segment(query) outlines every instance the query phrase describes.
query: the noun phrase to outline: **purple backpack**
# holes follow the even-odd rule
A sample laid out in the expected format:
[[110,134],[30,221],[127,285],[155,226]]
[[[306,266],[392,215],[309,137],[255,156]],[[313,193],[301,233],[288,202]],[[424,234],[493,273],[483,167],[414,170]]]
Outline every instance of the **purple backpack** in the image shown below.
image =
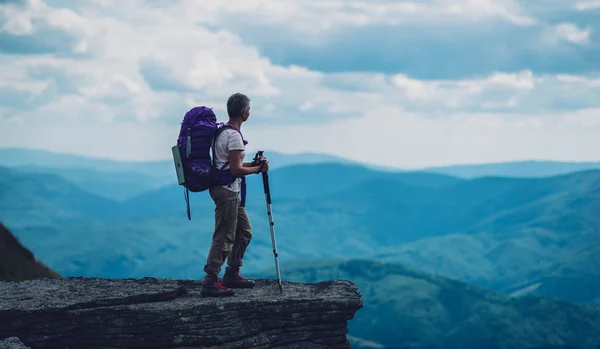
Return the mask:
[[[212,109],[205,106],[200,106],[190,109],[184,116],[177,141],[177,146],[181,160],[181,165],[183,172],[183,181],[180,180],[180,184],[186,188],[185,196],[187,205],[188,219],[191,219],[189,201],[189,191],[194,192],[202,192],[214,186],[231,184],[237,178],[232,175],[229,169],[223,170],[228,164],[228,160],[221,168],[217,168],[214,164],[215,152],[214,146],[216,138],[221,132],[227,128],[232,128],[239,132],[243,140],[243,135],[235,126],[218,122],[215,114]],[[212,149],[212,160],[211,157],[211,147]],[[248,144],[245,140],[243,144]]]

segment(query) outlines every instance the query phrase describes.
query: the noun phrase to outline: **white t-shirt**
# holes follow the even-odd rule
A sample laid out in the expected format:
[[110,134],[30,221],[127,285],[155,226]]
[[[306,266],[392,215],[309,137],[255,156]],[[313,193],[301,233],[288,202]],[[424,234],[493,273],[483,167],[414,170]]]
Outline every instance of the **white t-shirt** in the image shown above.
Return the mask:
[[[228,127],[217,136],[215,144],[215,156],[214,163],[218,170],[229,160],[229,151],[234,150],[242,150],[240,157],[242,164],[245,156],[245,146],[242,138],[239,132],[234,129]],[[229,185],[221,186],[227,189],[231,190],[235,192],[240,192],[241,178],[237,178],[234,182]],[[223,169],[230,169],[230,164],[229,164]]]

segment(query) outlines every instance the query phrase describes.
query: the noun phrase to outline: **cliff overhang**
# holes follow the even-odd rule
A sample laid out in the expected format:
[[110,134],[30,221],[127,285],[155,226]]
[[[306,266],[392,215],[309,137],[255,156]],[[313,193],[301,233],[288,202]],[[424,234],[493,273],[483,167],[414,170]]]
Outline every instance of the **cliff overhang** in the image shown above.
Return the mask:
[[348,322],[363,305],[358,288],[350,281],[338,280],[307,284],[284,282],[283,294],[280,294],[277,281],[259,279],[255,288],[237,290],[234,297],[210,298],[200,296],[201,281],[148,278],[137,279],[67,278],[49,278],[17,282],[0,282],[0,341],[14,336],[30,348],[220,348],[351,348],[346,336]]

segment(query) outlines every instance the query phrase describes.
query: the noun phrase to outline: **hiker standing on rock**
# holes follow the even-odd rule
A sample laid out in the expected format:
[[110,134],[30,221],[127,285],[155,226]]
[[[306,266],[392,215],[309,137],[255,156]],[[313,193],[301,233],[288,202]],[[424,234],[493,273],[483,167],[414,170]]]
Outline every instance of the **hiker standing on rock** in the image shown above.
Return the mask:
[[[251,174],[258,174],[269,170],[269,165],[267,161],[260,165],[255,166],[249,162],[244,162],[246,142],[241,133],[241,125],[247,121],[250,115],[250,100],[245,94],[235,93],[228,98],[227,105],[229,120],[225,125],[223,130],[216,135],[214,146],[214,164],[219,168],[229,169],[232,175],[238,178],[229,185],[215,186],[209,189],[211,197],[215,203],[215,230],[204,270],[206,274],[202,288],[202,296],[234,296],[234,291],[228,288],[254,288],[255,282],[244,278],[238,273],[243,264],[243,257],[252,237],[250,222],[245,207],[245,176]],[[228,265],[221,283],[217,277],[226,258]],[[242,198],[238,195],[242,189]],[[266,160],[264,156],[258,160]]]

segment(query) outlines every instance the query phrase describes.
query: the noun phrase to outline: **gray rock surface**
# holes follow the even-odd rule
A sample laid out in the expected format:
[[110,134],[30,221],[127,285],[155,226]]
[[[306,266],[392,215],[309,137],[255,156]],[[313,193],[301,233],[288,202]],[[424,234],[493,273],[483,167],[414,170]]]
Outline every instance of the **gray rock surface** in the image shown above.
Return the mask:
[[16,337],[10,337],[3,340],[0,340],[0,349],[29,349],[31,348],[26,346]]
[[348,281],[332,281],[310,284],[284,283],[284,291],[281,295],[276,281],[258,280],[254,289],[236,290],[235,297],[219,298],[205,298],[200,295],[201,281],[146,278],[133,279],[61,278],[14,282],[0,282],[0,338],[17,337],[30,348],[267,348],[351,348],[346,336],[347,323],[362,306],[361,295],[355,285]]

